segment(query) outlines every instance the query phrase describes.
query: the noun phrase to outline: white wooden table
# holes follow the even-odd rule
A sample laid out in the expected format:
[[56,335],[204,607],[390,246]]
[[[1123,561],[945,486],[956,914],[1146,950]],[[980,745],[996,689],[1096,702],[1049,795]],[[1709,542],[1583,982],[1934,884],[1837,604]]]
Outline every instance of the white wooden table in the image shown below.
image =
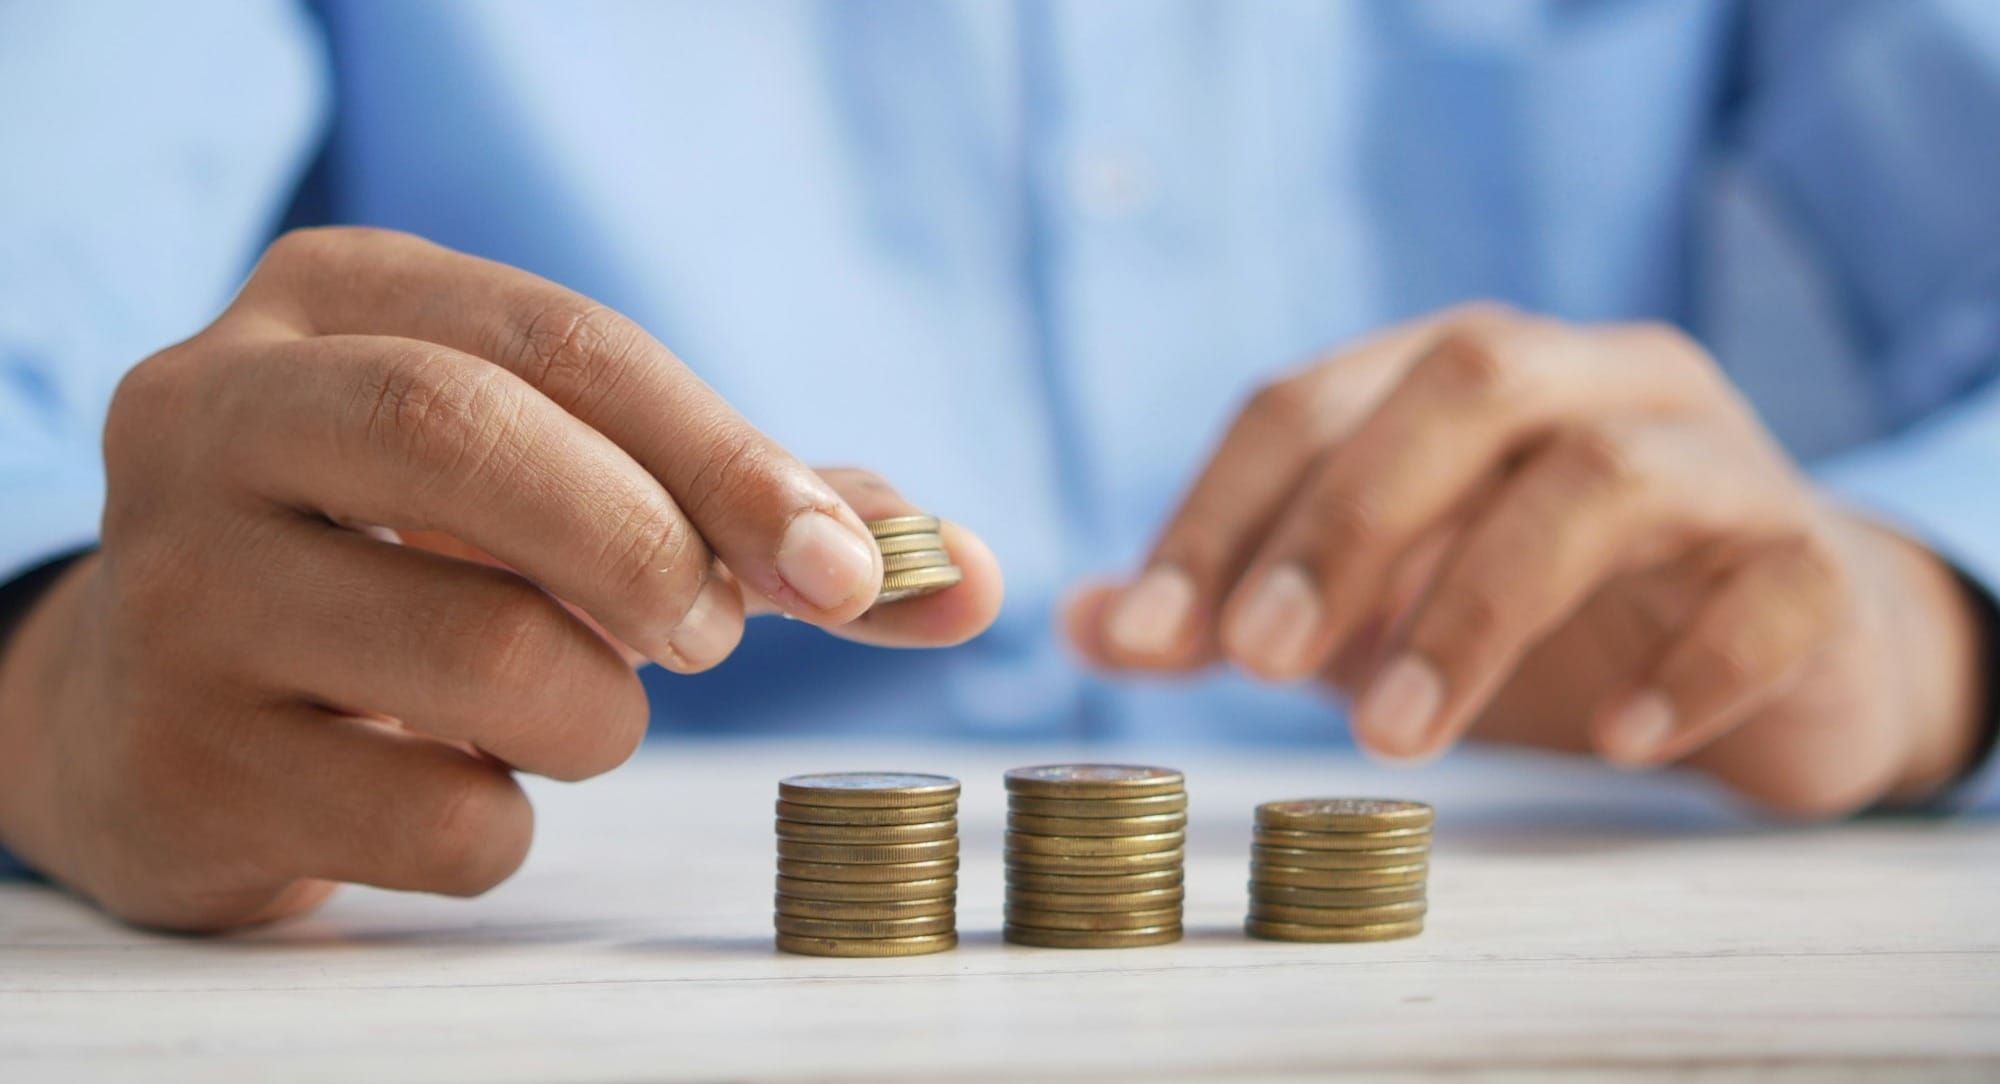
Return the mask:
[[[1045,951],[1000,942],[1002,769],[1075,756],[1074,749],[767,744],[661,745],[605,781],[534,787],[542,826],[534,856],[514,882],[469,903],[352,889],[308,920],[220,940],[164,937],[124,929],[47,888],[0,885],[0,1080],[264,1080],[1095,1079],[1684,1076],[2000,1078],[2000,824],[1879,822],[1801,831],[1737,817],[1698,783],[1618,776],[1589,764],[1485,754],[1417,773],[1389,772],[1335,753],[1117,749],[1088,754],[1172,764],[1187,771],[1192,802],[1187,939],[1179,945],[1119,951]],[[950,772],[965,780],[959,950],[902,960],[835,960],[779,955],[770,947],[771,803],[781,774],[871,767]],[[1255,801],[1315,794],[1385,794],[1431,800],[1440,808],[1428,931],[1416,940],[1356,946],[1252,942],[1241,934],[1250,810]]]

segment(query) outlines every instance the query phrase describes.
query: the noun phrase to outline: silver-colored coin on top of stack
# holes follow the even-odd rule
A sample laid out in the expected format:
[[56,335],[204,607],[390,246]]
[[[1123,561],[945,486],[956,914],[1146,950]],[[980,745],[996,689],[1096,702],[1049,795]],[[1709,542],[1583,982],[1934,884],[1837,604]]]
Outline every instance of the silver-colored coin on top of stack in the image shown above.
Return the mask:
[[956,946],[955,911],[959,846],[956,817],[960,783],[949,776],[887,772],[853,772],[795,776],[780,781],[776,824],[778,868],[775,920],[778,949],[808,955],[852,957],[908,956],[942,951]]
[[1246,931],[1252,936],[1274,940],[1322,942],[1382,941],[1421,934],[1427,907],[1426,885],[1434,809],[1425,803],[1383,799],[1322,798],[1271,802],[1256,807]]
[[1183,867],[1187,798],[1183,774],[1172,769],[1126,765],[1071,764],[1018,768],[1005,773],[1009,810],[1005,849],[1006,881],[1004,938],[1016,944],[1069,948],[1135,947],[1176,942],[1182,937]]
[[867,525],[882,554],[884,571],[882,587],[875,604],[883,605],[938,592],[962,582],[962,572],[953,562],[941,535],[941,520],[931,515],[910,514],[869,521]]

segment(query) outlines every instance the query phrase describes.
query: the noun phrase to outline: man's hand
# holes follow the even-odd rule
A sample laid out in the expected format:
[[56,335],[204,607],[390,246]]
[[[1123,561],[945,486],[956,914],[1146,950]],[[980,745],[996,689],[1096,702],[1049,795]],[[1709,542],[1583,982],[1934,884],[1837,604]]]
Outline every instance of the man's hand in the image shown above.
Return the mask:
[[272,247],[235,303],[210,329],[138,365],[115,396],[105,438],[109,493],[100,553],[76,566],[27,617],[0,663],[0,839],[46,873],[132,921],[178,928],[218,928],[300,912],[343,881],[454,894],[479,893],[508,876],[526,856],[533,818],[512,769],[573,781],[612,769],[641,741],[649,711],[629,663],[649,658],[682,673],[714,666],[737,645],[746,611],[780,611],[860,640],[909,645],[957,643],[991,622],[1001,591],[995,562],[974,536],[954,528],[946,536],[966,580],[954,590],[864,616],[880,586],[881,560],[861,520],[912,510],[884,485],[859,471],[815,473],[751,427],[662,346],[617,314],[536,277],[394,233],[334,229],[291,234]]
[[1086,589],[1067,614],[1070,635],[1089,659],[1109,669],[1184,671],[1222,659],[1274,683],[1320,678],[1358,693],[1352,725],[1363,747],[1397,758],[1434,757],[1465,735],[1597,752],[1638,767],[1686,759],[1751,797],[1803,815],[1846,811],[1888,794],[1917,795],[1948,780],[1974,746],[1973,628],[1949,571],[1916,545],[1830,508],[1784,455],[1702,349],[1660,325],[1580,327],[1479,307],[1406,326],[1265,388],[1242,413],[1131,585]]

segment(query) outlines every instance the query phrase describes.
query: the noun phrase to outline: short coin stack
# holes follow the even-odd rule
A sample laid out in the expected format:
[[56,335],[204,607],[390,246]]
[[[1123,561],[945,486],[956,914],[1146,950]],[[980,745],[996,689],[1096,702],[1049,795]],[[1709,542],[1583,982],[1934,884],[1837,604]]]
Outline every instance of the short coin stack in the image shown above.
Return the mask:
[[929,515],[911,514],[870,521],[867,525],[883,557],[884,576],[876,604],[882,605],[937,592],[962,582],[962,571],[953,563],[942,538],[940,519]]
[[1426,907],[1426,882],[1434,810],[1427,804],[1398,800],[1325,798],[1264,803],[1256,808],[1247,933],[1271,940],[1332,942],[1381,941],[1421,934]]
[[956,946],[955,911],[959,846],[956,817],[960,782],[944,775],[858,772],[795,776],[780,781],[776,823],[778,867],[775,923],[779,950],[810,955],[854,957],[906,956],[942,951]]
[[1006,880],[1004,939],[1018,944],[1065,948],[1137,947],[1178,941],[1182,936],[1183,870],[1187,799],[1183,774],[1169,769],[1137,766],[1079,764],[1018,768],[1005,773],[1009,810],[1005,849]]

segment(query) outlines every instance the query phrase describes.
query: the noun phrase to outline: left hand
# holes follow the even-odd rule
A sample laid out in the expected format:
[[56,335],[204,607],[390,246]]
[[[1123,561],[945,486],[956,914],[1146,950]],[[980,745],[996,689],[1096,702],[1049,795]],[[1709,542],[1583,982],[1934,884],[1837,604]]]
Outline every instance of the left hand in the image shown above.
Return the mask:
[[1966,760],[1974,743],[1973,627],[1944,564],[1910,542],[1829,507],[1697,343],[1663,325],[1579,326],[1478,306],[1395,329],[1268,386],[1249,403],[1157,542],[1144,573],[1131,584],[1087,587],[1066,615],[1071,638],[1094,664],[1111,669],[1185,671],[1223,660],[1273,683],[1317,678],[1358,693],[1352,726],[1363,747],[1398,758],[1434,757],[1466,735],[1597,753],[1631,767],[1685,760],[1757,800],[1799,814],[1828,814],[1942,785]]

